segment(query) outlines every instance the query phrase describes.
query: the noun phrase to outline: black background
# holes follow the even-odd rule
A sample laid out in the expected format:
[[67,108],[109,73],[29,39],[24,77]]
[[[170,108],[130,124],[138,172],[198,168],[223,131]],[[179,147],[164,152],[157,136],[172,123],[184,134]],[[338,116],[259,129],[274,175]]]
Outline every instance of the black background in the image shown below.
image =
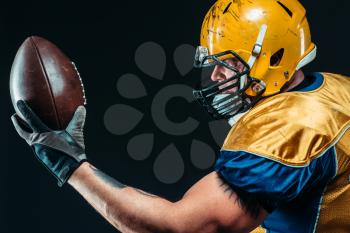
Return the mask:
[[[26,143],[18,137],[11,124],[10,117],[13,111],[8,88],[9,73],[13,59],[18,48],[25,38],[31,35],[39,35],[48,39],[56,44],[76,63],[83,78],[88,98],[88,116],[86,128],[86,142],[88,155],[92,163],[110,175],[127,184],[138,187],[173,200],[178,198],[197,180],[211,170],[197,170],[185,159],[185,173],[182,180],[172,185],[164,185],[156,179],[152,171],[152,164],[154,160],[153,156],[142,162],[137,162],[125,155],[127,142],[130,135],[116,136],[109,133],[104,127],[103,117],[107,108],[116,103],[129,103],[119,97],[115,87],[117,78],[129,72],[141,75],[134,62],[134,54],[137,47],[147,41],[153,41],[160,44],[170,57],[177,46],[185,43],[193,45],[197,44],[202,19],[214,0],[200,1],[179,0],[177,1],[123,1],[105,2],[101,1],[85,2],[65,2],[61,1],[1,3],[0,8],[0,100],[1,144],[0,175],[1,184],[0,193],[0,232],[80,232],[89,233],[96,232],[107,233],[116,231],[106,222],[69,186],[59,189],[52,178],[35,159]],[[325,71],[346,74],[350,73],[348,68],[350,49],[348,45],[348,10],[350,2],[308,1],[303,1],[307,11],[314,42],[318,45],[318,59],[307,67],[306,71]],[[167,69],[170,78],[163,82],[179,83],[174,65],[169,61]],[[158,130],[149,126],[144,126],[136,130],[146,130],[159,134]],[[152,92],[160,88],[146,83],[145,86]],[[155,148],[157,153],[163,148]],[[183,148],[187,146],[184,141]]]

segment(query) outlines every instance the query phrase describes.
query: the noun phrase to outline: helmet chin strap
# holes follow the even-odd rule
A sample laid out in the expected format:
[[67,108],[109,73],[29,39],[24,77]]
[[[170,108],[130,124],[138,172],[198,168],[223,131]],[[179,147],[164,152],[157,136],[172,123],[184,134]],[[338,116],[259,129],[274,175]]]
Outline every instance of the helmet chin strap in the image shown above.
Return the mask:
[[[247,64],[248,64],[250,68],[252,68],[257,58],[260,54],[262,50],[262,47],[263,43],[267,30],[267,26],[268,25],[264,24],[260,27],[260,30],[255,44],[254,45],[252,52]],[[246,111],[238,114],[237,114],[229,119],[228,122],[231,126],[233,126],[237,123],[239,119],[243,117],[249,110]],[[245,75],[241,77],[240,82],[240,89],[243,89],[245,86],[247,78],[247,75]]]
[[[255,44],[252,50],[251,55],[247,63],[249,66],[251,70],[257,58],[260,54],[262,50],[262,47],[263,43],[266,33],[267,29],[267,25],[265,24],[263,24],[260,28],[260,30]],[[241,77],[240,86],[241,89],[243,89],[245,85],[247,76],[245,75]]]

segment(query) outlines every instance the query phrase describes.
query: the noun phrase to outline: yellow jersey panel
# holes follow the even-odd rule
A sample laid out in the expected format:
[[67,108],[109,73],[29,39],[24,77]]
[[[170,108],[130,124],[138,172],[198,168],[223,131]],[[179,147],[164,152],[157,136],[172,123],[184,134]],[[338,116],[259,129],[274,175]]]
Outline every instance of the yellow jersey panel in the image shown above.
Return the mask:
[[286,92],[265,99],[260,102],[243,117],[238,122],[230,131],[223,145],[222,150],[231,151],[244,151],[277,161],[290,166],[305,166],[309,164],[311,160],[320,156],[328,148],[335,144],[350,126],[350,80],[340,75],[323,73],[324,80],[322,85],[316,90],[308,92]]
[[[349,180],[350,170],[350,159],[349,154],[347,154],[341,149],[348,139],[348,137],[350,134],[350,130],[347,131],[345,136],[341,139],[339,143],[341,146],[336,145],[336,149],[337,159],[338,164],[336,177],[327,185],[320,208],[320,214],[316,232],[339,233],[346,233],[350,232],[350,208],[348,208],[350,200],[350,184]],[[347,144],[350,144],[350,141],[347,141]],[[348,148],[345,147],[347,153]]]

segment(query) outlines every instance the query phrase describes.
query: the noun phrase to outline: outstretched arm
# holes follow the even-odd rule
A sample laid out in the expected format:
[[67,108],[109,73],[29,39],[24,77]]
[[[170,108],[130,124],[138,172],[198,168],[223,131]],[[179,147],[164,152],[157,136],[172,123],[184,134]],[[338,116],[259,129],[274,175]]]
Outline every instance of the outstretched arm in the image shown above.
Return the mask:
[[[181,233],[248,232],[254,229],[266,217],[267,213],[253,198],[253,202],[243,194],[239,193],[240,197],[214,172],[206,176],[189,189],[180,201],[174,203],[131,187],[127,187],[106,175],[88,163],[86,159],[83,133],[86,111],[84,107],[78,108],[66,129],[62,130],[53,130],[47,127],[24,101],[18,101],[17,105],[23,117],[27,127],[23,127],[23,123],[16,114],[11,118],[18,133],[32,148],[37,158],[57,180],[60,187],[68,182],[99,212],[112,224],[118,229],[123,232]],[[27,131],[28,127],[32,131]]]
[[193,232],[211,233],[218,232],[248,232],[252,230],[260,224],[267,214],[261,207],[256,216],[248,211],[245,207],[241,205],[236,194],[226,185],[223,182],[216,172],[211,173],[191,187],[180,201],[173,203],[151,194],[149,194],[138,189],[126,186],[115,180],[102,172],[87,162],[85,162],[75,171],[68,181],[105,219],[122,232],[171,232],[180,233]]

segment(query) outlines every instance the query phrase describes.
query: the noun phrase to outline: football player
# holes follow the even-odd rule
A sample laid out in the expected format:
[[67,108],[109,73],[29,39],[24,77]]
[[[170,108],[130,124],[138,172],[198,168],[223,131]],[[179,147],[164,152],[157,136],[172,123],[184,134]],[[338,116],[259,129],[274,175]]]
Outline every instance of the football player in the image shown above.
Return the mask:
[[26,131],[15,114],[12,119],[18,133],[33,149],[37,158],[57,178],[59,185],[70,184],[104,217],[121,232],[197,232],[209,233],[220,232],[338,232],[350,232],[350,213],[345,207],[350,200],[349,182],[350,156],[349,140],[350,112],[350,80],[340,75],[325,73],[304,74],[300,69],[316,57],[316,46],[312,43],[304,7],[296,0],[239,0],[218,0],[208,12],[203,22],[199,45],[195,58],[195,67],[213,68],[208,86],[200,86],[193,92],[196,98],[215,119],[227,118],[232,127],[225,141],[213,171],[191,187],[178,202],[172,202],[121,183],[105,174],[87,161],[84,148],[83,130],[86,112],[84,107],[79,107],[66,130],[53,131],[46,127],[24,101],[16,103],[32,132]]

